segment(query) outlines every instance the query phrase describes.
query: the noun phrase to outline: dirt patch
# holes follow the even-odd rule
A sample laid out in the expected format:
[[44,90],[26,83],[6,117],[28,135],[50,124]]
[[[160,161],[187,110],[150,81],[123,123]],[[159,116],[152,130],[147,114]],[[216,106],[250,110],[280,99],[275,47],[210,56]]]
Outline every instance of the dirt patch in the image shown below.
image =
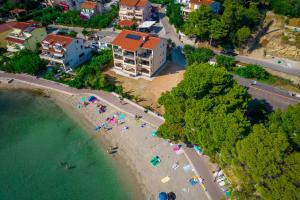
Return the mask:
[[282,16],[277,15],[269,11],[267,12],[264,24],[269,24],[269,22],[272,22],[265,34],[261,37],[257,46],[257,48],[251,51],[250,56],[260,58],[265,58],[266,55],[276,56],[278,57],[291,59],[293,60],[300,61],[300,33],[294,30],[294,27],[298,27],[300,19],[296,18],[288,19]]
[[169,63],[161,73],[155,77],[153,81],[146,80],[141,78],[137,80],[120,75],[116,74],[114,71],[110,70],[104,71],[110,78],[114,80],[117,85],[122,85],[125,92],[128,92],[136,97],[135,100],[141,105],[145,107],[150,105],[154,110],[158,112],[163,113],[163,108],[158,104],[158,100],[161,94],[166,91],[170,90],[178,84],[183,78],[184,71],[183,68],[173,63]]

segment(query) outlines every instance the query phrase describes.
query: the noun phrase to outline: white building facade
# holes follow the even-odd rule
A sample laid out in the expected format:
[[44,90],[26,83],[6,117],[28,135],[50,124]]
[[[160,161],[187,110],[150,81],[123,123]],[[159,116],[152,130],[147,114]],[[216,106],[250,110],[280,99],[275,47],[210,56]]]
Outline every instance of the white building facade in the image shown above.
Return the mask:
[[59,35],[49,34],[41,43],[41,49],[40,47],[41,52],[40,56],[41,58],[52,62],[62,66],[66,69],[73,68],[74,68],[85,62],[91,58],[91,49],[84,46],[84,40],[82,39]]

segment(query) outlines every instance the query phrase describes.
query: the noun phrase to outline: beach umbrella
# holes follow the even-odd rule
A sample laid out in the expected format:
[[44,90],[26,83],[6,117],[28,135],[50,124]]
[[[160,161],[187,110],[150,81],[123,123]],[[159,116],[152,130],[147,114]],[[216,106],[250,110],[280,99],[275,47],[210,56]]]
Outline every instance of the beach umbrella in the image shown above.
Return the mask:
[[176,200],[176,194],[174,192],[170,192],[166,195],[168,196],[168,200]]
[[167,193],[163,192],[160,192],[159,195],[159,200],[167,200],[168,198]]

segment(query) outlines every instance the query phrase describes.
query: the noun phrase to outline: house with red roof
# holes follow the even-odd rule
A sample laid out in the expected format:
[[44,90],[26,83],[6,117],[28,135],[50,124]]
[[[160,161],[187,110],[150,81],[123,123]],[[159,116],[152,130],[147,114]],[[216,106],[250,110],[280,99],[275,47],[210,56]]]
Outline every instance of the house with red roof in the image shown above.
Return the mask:
[[11,21],[13,22],[8,22],[0,24],[0,48],[6,48],[7,44],[6,38],[13,30],[13,26],[18,22]]
[[150,78],[166,63],[167,47],[167,43],[166,39],[161,38],[152,36],[146,33],[138,32],[137,31],[123,30],[112,42],[113,55],[114,59],[114,70],[119,73],[125,75],[132,77],[142,76]]
[[97,2],[90,1],[86,1],[82,3],[81,6],[80,18],[83,20],[87,20],[91,18],[93,16],[99,13],[101,13],[101,4]]
[[84,40],[79,38],[74,38],[67,36],[61,35],[49,34],[41,43],[40,51],[41,51],[40,57],[43,59],[50,61],[53,65],[56,65],[63,66],[65,69],[74,68],[85,62],[90,59],[91,55],[91,49],[87,47],[84,46]]
[[149,1],[147,0],[120,0],[120,4],[119,15],[120,20],[136,20],[136,21],[138,24],[147,20],[151,17],[151,5]]
[[23,49],[28,49],[34,51],[38,50],[37,46],[46,36],[47,35],[45,27],[40,26],[36,23],[38,22],[30,21],[26,21],[28,22],[17,22],[15,23],[11,26],[12,30],[5,39],[7,43],[7,51],[12,52],[16,52]]

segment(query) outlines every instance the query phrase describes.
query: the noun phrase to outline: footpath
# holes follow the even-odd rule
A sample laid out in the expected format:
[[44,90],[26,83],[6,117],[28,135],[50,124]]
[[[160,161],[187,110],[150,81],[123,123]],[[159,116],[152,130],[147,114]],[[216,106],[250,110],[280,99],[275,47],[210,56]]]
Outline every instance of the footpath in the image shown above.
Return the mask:
[[[27,84],[41,88],[52,90],[66,94],[71,96],[77,94],[87,94],[96,96],[102,101],[119,110],[128,114],[132,116],[138,115],[142,117],[141,120],[145,121],[155,127],[159,127],[160,125],[164,123],[164,118],[150,111],[146,112],[144,108],[140,106],[129,100],[125,99],[121,102],[118,95],[114,93],[111,93],[100,90],[80,89],[72,88],[64,84],[59,83],[47,80],[24,74],[13,74],[4,72],[0,72],[0,81],[3,80],[13,79],[23,83]],[[184,147],[183,149],[185,155],[194,169],[197,176],[202,177],[204,181],[206,188],[206,192],[209,199],[215,200],[219,200],[224,197],[224,193],[214,180],[213,174],[208,167],[208,161],[206,157],[202,156],[201,157],[195,152],[193,148]],[[124,105],[124,101],[126,102]]]

